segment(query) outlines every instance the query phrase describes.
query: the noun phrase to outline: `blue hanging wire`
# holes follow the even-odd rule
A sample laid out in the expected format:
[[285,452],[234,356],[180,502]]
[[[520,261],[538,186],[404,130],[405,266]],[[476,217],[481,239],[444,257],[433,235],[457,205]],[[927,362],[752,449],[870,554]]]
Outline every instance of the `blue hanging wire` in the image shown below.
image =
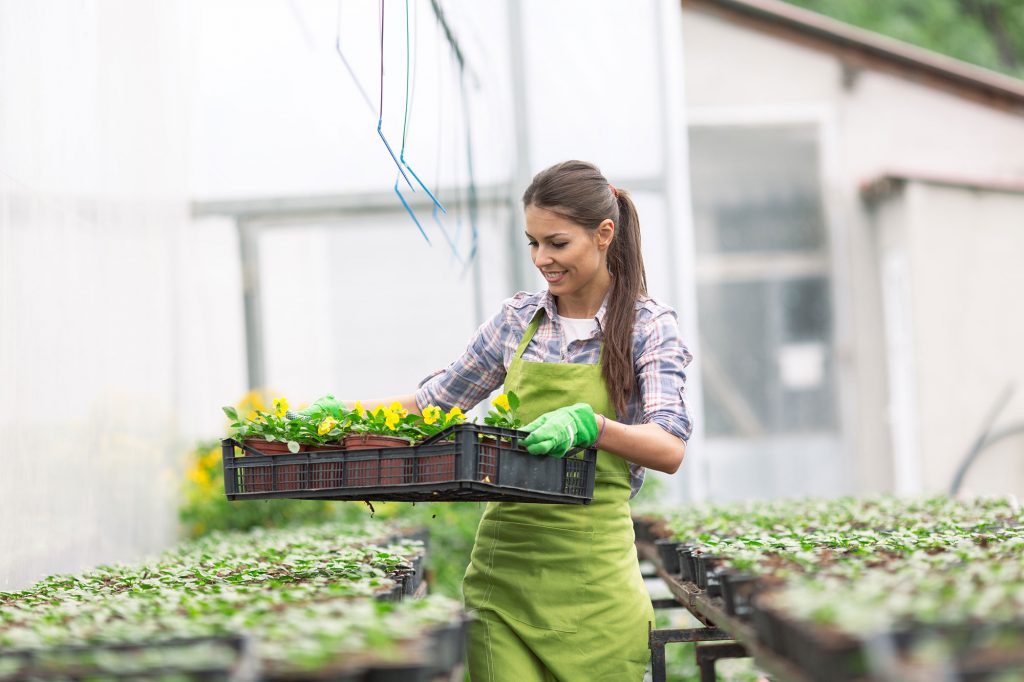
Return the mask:
[[402,118],[401,131],[401,149],[398,154],[398,159],[404,167],[406,167],[430,198],[436,207],[440,209],[443,214],[447,212],[430,190],[423,182],[410,165],[406,161],[406,137],[409,131],[409,114],[410,110],[409,101],[409,80],[411,52],[409,42],[409,0],[406,0],[406,112]]
[[[455,179],[455,185],[457,189],[457,199],[460,210],[456,213],[456,227],[454,239],[458,242],[461,236],[463,225],[463,218],[466,212],[466,203],[461,172],[461,165],[456,161],[453,171]],[[458,160],[460,152],[460,138],[453,134],[451,143],[452,145],[452,157]],[[459,114],[455,111],[453,118],[457,117]]]
[[316,52],[316,48],[315,41],[302,13],[296,4],[296,0],[288,0],[288,4],[294,18],[299,27],[308,48],[311,52]]
[[406,14],[406,96],[402,140],[402,145],[399,157],[402,163],[432,200],[434,205],[432,209],[432,217],[435,223],[441,231],[449,247],[457,259],[462,262],[458,254],[456,245],[440,218],[437,212],[447,213],[446,209],[426,186],[405,159],[404,155],[406,146],[408,127],[411,109],[410,98],[411,50],[410,44],[409,13],[409,2],[406,0],[405,4]]
[[[384,0],[380,0],[379,7],[380,39],[380,98],[378,112],[378,120],[377,131],[381,139],[384,143],[396,166],[399,172],[412,191],[415,191],[399,160],[396,156],[391,146],[384,135],[382,129],[383,114],[384,54]],[[403,203],[409,211],[408,204],[403,199]],[[414,220],[419,225],[418,221],[412,216]]]
[[465,271],[473,261],[477,254],[479,238],[478,221],[478,199],[473,164],[472,130],[468,97],[466,92],[465,71],[460,61],[459,80],[460,91],[462,96],[463,114],[465,125],[467,171],[469,179],[468,186],[468,205],[471,230],[471,249],[464,270]]
[[468,205],[471,230],[471,240],[472,248],[464,267],[463,276],[477,254],[479,237],[478,222],[478,200],[473,165],[472,136],[466,87],[466,73],[467,69],[463,55],[446,19],[438,0],[430,0],[437,20],[451,48],[458,67],[459,88],[462,101],[463,117],[465,121],[466,139],[467,169],[469,178],[468,195]]
[[336,52],[340,58],[370,111],[374,116],[378,116],[378,112],[351,65],[345,56],[341,46],[341,0],[338,0],[337,7],[337,19],[335,48]]

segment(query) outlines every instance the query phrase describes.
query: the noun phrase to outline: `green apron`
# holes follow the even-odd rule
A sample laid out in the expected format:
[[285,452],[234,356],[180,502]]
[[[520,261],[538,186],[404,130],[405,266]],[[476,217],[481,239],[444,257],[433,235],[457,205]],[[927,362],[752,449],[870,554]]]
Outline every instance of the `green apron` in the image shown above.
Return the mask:
[[[475,611],[469,634],[468,662],[472,682],[634,682],[642,681],[649,658],[648,629],[654,619],[651,600],[639,570],[629,506],[631,487],[628,463],[620,457],[599,450],[593,503],[586,505],[488,503],[479,527],[463,586],[466,608]],[[589,403],[598,414],[615,414],[599,365],[523,361],[521,357],[540,324],[542,308],[529,324],[508,369],[504,390],[516,392],[521,401],[520,417],[527,423],[548,411],[579,402]]]

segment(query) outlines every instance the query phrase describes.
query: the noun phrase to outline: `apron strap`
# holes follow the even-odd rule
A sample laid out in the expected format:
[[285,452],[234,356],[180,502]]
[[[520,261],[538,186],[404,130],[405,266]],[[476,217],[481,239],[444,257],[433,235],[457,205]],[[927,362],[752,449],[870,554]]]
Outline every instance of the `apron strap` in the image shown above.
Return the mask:
[[541,318],[545,316],[545,312],[544,307],[540,306],[531,320],[530,324],[528,325],[512,359],[520,359],[523,353],[539,327]]
[[[530,324],[528,325],[512,359],[520,359],[539,327],[541,318],[546,316],[545,309],[541,305],[531,320]],[[605,345],[602,340],[598,364],[602,366],[605,352]]]

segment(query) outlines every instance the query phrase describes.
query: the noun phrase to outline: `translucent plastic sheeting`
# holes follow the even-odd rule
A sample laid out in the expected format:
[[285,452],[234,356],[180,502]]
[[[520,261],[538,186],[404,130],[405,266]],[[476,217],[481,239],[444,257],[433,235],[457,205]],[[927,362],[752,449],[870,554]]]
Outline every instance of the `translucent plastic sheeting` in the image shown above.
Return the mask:
[[187,264],[178,258],[181,233],[188,217],[183,147],[188,110],[182,7],[154,0],[134,2],[36,3],[0,0],[0,444],[0,590],[17,589],[49,573],[75,570],[106,561],[134,558],[172,541],[175,532],[176,374],[181,359],[176,344],[176,285]]

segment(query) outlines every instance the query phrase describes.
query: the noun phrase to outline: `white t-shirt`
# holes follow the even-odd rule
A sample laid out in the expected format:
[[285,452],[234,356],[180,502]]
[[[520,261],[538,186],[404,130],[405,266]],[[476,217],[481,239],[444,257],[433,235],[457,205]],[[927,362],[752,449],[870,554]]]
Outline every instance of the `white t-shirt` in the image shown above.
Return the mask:
[[578,340],[584,340],[589,338],[597,328],[597,323],[596,319],[592,317],[583,319],[569,318],[562,316],[558,316],[558,320],[561,325],[566,338],[566,345]]

